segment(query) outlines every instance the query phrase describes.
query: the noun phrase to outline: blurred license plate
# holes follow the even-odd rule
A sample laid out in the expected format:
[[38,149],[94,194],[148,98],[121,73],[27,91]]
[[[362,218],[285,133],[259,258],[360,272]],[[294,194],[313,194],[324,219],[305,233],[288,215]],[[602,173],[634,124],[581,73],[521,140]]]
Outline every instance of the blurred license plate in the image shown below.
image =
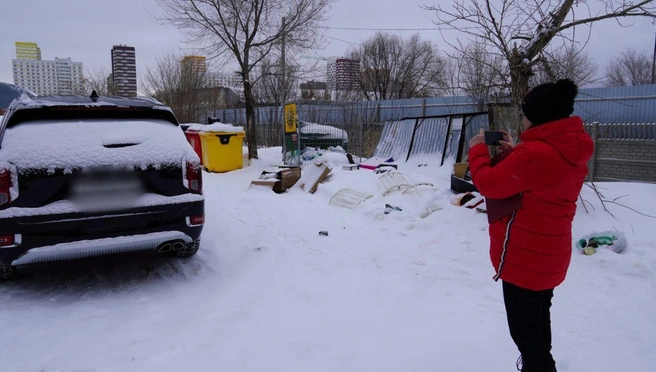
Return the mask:
[[91,173],[80,176],[73,184],[71,190],[71,199],[83,209],[104,210],[129,208],[134,205],[136,198],[143,194],[143,188],[139,177],[133,172],[104,172],[102,173]]

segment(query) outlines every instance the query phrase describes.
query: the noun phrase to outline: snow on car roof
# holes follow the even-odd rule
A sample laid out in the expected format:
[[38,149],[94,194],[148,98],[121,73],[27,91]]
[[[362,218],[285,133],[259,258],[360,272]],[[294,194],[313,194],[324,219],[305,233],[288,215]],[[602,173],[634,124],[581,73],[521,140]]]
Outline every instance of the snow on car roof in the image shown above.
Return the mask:
[[96,119],[77,121],[50,120],[26,122],[6,130],[0,151],[0,162],[7,161],[22,169],[63,169],[86,168],[105,165],[120,166],[134,166],[145,167],[149,165],[180,164],[184,158],[194,161],[200,161],[178,127],[164,120],[118,120]]
[[76,106],[93,107],[104,106],[127,107],[148,107],[156,109],[161,109],[171,111],[171,109],[152,97],[109,97],[103,96],[99,97],[95,103],[91,98],[84,96],[63,96],[57,95],[38,97],[30,96],[24,93],[20,97],[15,99],[10,106],[10,109],[20,109],[59,106]]

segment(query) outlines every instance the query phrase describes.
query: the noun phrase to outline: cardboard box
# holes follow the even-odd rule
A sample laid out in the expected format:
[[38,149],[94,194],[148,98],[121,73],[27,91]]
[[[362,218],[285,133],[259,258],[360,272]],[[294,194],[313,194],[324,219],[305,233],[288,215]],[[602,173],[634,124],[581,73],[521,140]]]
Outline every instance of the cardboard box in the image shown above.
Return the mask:
[[459,193],[470,192],[477,192],[478,190],[473,183],[468,175],[469,166],[467,162],[463,163],[454,163],[454,173],[451,177],[451,190]]
[[301,171],[300,167],[281,167],[281,171],[278,172],[281,182],[281,187],[285,190],[294,186],[301,177]]
[[279,182],[281,182],[275,179],[269,179],[265,180],[257,180],[251,181],[251,185],[262,186],[267,186],[272,188],[273,190],[274,185]]
[[468,169],[468,163],[464,162],[466,163],[455,163],[454,166],[454,175],[463,180]]
[[299,186],[305,191],[313,194],[317,189],[319,184],[325,180],[331,172],[331,168],[330,168],[324,163],[320,163],[318,164],[314,163],[307,166],[305,169],[301,178],[298,182]]
[[250,185],[265,186],[271,187],[272,190],[277,193],[284,193],[286,190],[295,185],[300,178],[301,172],[299,167],[278,167],[282,170],[275,172],[267,171],[263,171],[260,176],[260,179],[252,181]]

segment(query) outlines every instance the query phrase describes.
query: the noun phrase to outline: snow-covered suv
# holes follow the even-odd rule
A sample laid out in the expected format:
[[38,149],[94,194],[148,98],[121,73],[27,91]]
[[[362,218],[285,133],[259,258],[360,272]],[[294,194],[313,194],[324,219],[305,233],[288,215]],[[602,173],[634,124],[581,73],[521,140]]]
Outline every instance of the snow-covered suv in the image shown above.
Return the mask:
[[154,250],[180,257],[190,257],[198,251],[204,220],[204,201],[200,160],[186,140],[172,111],[156,100],[145,98],[98,97],[94,92],[90,97],[76,96],[35,97],[24,95],[12,102],[0,124],[0,280],[13,279],[17,266],[37,263],[143,250]]

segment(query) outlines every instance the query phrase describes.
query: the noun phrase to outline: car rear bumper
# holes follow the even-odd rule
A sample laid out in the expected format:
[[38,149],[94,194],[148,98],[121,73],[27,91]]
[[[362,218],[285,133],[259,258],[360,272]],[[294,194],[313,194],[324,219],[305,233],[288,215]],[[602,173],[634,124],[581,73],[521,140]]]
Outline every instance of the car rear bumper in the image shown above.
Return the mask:
[[174,241],[179,242],[190,243],[194,240],[184,233],[176,231],[170,231],[168,232],[156,233],[90,240],[85,240],[30,249],[19,257],[12,261],[13,266],[32,264],[64,260],[70,260],[102,255],[120,253],[149,250],[154,250],[163,245]]
[[0,218],[0,236],[14,235],[14,245],[0,248],[0,264],[22,265],[40,262],[74,259],[92,256],[142,250],[156,250],[162,243],[177,241],[188,243],[199,239],[204,225],[190,225],[190,217],[204,214],[204,200],[192,202],[144,207],[118,213],[93,215],[80,213]]

